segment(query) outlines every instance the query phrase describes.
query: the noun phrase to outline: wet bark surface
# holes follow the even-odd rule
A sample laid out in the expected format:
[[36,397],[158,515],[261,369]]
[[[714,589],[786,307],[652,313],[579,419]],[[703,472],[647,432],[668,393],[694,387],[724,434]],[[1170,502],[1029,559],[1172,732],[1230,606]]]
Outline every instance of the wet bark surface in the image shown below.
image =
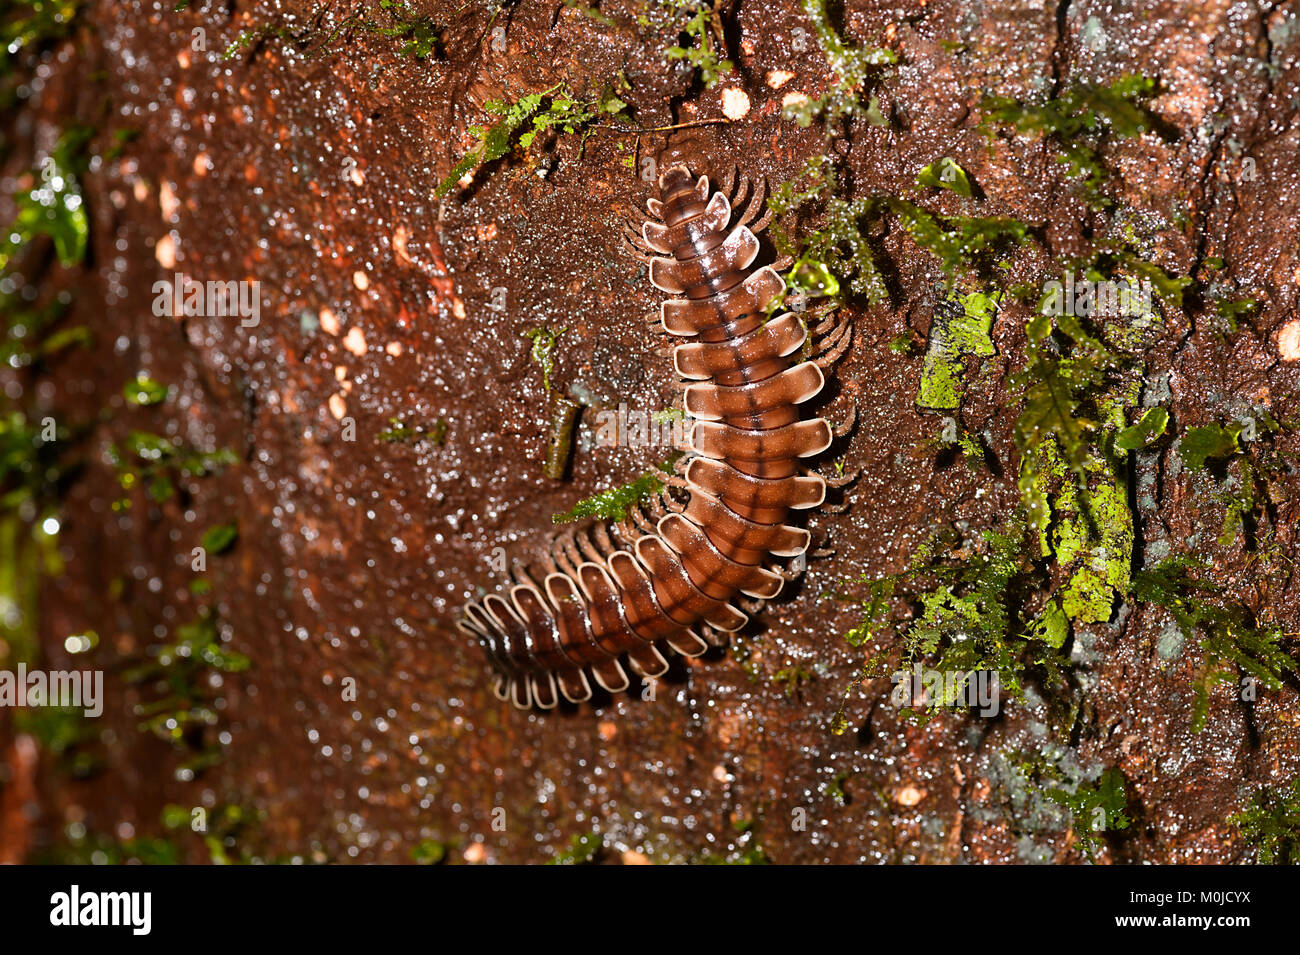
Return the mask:
[[[62,572],[44,578],[39,629],[45,666],[104,668],[107,702],[84,774],[0,722],[6,765],[0,809],[9,854],[56,857],[72,837],[166,835],[190,862],[212,855],[200,834],[163,831],[163,807],[241,807],[224,848],[265,859],[407,861],[419,844],[444,846],[450,861],[541,862],[596,830],[609,862],[765,858],[783,863],[1082,861],[1072,823],[1026,789],[1018,765],[1047,760],[1068,780],[1122,771],[1131,826],[1104,834],[1098,860],[1248,861],[1254,854],[1226,819],[1262,787],[1289,784],[1300,762],[1295,679],[1246,705],[1220,687],[1199,733],[1191,725],[1198,646],[1170,649],[1170,617],[1155,606],[1118,606],[1111,623],[1075,626],[1071,691],[1063,700],[1033,686],[994,718],[945,710],[922,726],[898,713],[887,678],[853,687],[864,653],[843,640],[860,612],[823,595],[859,578],[898,571],[935,531],[997,527],[1017,506],[1014,397],[1002,382],[1023,357],[1025,308],[1000,311],[983,368],[968,360],[962,426],[985,434],[995,467],[973,470],[934,449],[940,416],[916,407],[921,353],[888,347],[901,336],[925,343],[944,274],[896,223],[872,236],[887,270],[888,302],[848,302],[856,339],[811,410],[838,421],[856,403],[857,427],[831,454],[860,473],[842,513],[816,512],[810,524],[831,549],[723,651],[678,665],[658,686],[543,715],[517,712],[493,698],[481,651],[452,627],[462,603],[501,583],[501,562],[537,562],[554,532],[550,517],[594,492],[635,479],[670,449],[597,446],[596,410],[668,408],[676,379],[649,320],[662,301],[620,235],[652,194],[640,162],[667,149],[719,181],[732,169],[774,185],[794,178],[808,158],[832,149],[849,195],[913,195],[920,168],[951,155],[979,186],[978,212],[1036,223],[1054,255],[1077,253],[1098,223],[1042,137],[986,137],[977,126],[984,94],[1027,96],[1135,73],[1160,80],[1151,106],[1165,130],[1107,144],[1117,201],[1163,269],[1256,298],[1261,307],[1226,335],[1196,305],[1164,311],[1160,342],[1145,358],[1148,388],[1164,381],[1179,428],[1233,420],[1257,407],[1294,420],[1299,379],[1300,15],[1293,3],[848,3],[835,20],[843,37],[899,54],[872,93],[889,125],[797,126],[780,109],[792,92],[816,97],[835,79],[799,4],[739,1],[718,7],[733,70],[707,88],[628,1],[599,5],[612,24],[557,2],[410,4],[438,24],[440,41],[426,58],[402,54],[402,40],[339,24],[349,10],[285,3],[88,3],[74,37],[44,54],[41,85],[10,116],[6,178],[32,167],[71,119],[135,136],[82,177],[92,236],[84,268],[49,271],[45,287],[75,290],[72,318],[93,330],[93,348],[69,351],[7,394],[75,428],[82,467],[60,497]],[[1219,475],[1185,469],[1170,442],[1133,457],[1135,565],[1189,551],[1212,563],[1207,575],[1261,620],[1300,630],[1294,573],[1296,480],[1277,476],[1254,536],[1269,532],[1271,562],[1247,538],[1220,545]],[[589,100],[621,76],[616,93],[630,108],[640,135],[609,123],[512,152],[439,200],[434,190],[492,117],[482,107],[564,85]],[[130,671],[192,620],[212,620],[225,647],[249,657],[247,671],[203,676],[215,720],[177,748],[136,727],[158,688]],[[135,488],[127,510],[109,454],[135,428],[234,453],[236,462],[157,503]],[[260,323],[244,328],[238,317],[154,315],[155,283],[174,277],[261,283]],[[586,404],[565,478],[544,476],[549,399],[526,333],[560,328],[550,386]],[[212,525],[237,524],[234,546],[207,557],[210,593],[195,593],[192,551]],[[165,402],[136,408],[121,391],[140,372],[171,387]],[[971,214],[972,200],[934,190],[921,201],[939,215]],[[68,654],[65,638],[93,629],[98,645],[86,655]],[[390,441],[394,417],[430,436]],[[190,772],[180,767],[197,747],[220,757]],[[722,107],[738,90],[749,108],[728,123]],[[1270,438],[1282,454],[1300,453],[1294,430]],[[1014,261],[1012,278],[1041,274],[1042,262]],[[848,733],[830,731],[847,689]],[[265,33],[223,59],[242,32]]]

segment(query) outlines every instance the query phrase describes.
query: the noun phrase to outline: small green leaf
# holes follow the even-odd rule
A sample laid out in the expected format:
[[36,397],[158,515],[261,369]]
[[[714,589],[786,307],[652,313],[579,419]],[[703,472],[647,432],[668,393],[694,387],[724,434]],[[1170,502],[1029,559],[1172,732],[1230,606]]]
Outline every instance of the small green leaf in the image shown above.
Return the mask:
[[137,407],[150,406],[158,404],[165,400],[169,391],[169,387],[141,373],[134,380],[127,383],[123,389],[123,394],[128,403]]
[[435,865],[441,862],[446,856],[447,848],[443,843],[430,839],[424,839],[411,848],[409,855],[414,862],[425,865]]
[[1053,649],[1059,649],[1063,646],[1068,635],[1068,621],[1065,613],[1059,601],[1052,599],[1047,604],[1038,618],[1031,627],[1030,636],[1046,643]]
[[865,113],[865,117],[870,124],[875,126],[884,127],[889,126],[889,120],[882,112],[878,96],[872,96],[869,101],[868,107]]
[[948,189],[964,197],[971,197],[972,189],[968,174],[957,162],[949,157],[944,157],[939,160],[926,166],[918,176],[916,182],[918,186]]
[[237,524],[231,523],[211,527],[203,534],[202,545],[209,554],[220,554],[229,549],[238,536]]
[[1137,423],[1119,432],[1115,441],[1115,447],[1129,451],[1139,450],[1149,445],[1157,438],[1165,433],[1169,417],[1167,410],[1159,406],[1146,411]]
[[1189,469],[1200,470],[1204,468],[1207,461],[1226,457],[1239,451],[1237,439],[1241,426],[1227,428],[1217,425],[1210,426],[1190,428],[1184,433],[1179,446],[1179,454],[1183,462]]

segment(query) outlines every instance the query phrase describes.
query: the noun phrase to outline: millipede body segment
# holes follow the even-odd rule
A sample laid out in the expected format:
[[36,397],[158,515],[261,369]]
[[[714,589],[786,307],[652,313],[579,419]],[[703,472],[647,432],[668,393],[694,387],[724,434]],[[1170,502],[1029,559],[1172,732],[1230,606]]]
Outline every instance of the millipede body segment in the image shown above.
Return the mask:
[[826,481],[800,464],[829,447],[834,433],[825,418],[801,419],[798,406],[820,393],[824,383],[820,363],[798,358],[809,332],[793,312],[769,319],[765,309],[785,288],[774,267],[752,268],[760,246],[749,224],[758,206],[758,193],[735,225],[729,198],[679,164],[669,167],[659,179],[660,197],[647,203],[652,218],[641,231],[652,284],[676,297],[662,303],[662,327],[675,340],[674,366],[685,383],[682,399],[689,423],[676,498],[664,494],[654,506],[655,524],[644,516],[613,528],[621,547],[605,527],[557,540],[540,585],[528,572],[516,571],[514,584],[466,606],[458,626],[480,642],[495,671],[494,693],[521,708],[553,708],[562,697],[575,702],[591,698],[593,681],[612,693],[630,686],[625,666],[644,677],[656,677],[668,669],[666,652],[697,656],[744,626],[748,618],[735,604],[775,598],[787,576],[771,559],[797,557],[809,547],[809,531],[787,524],[793,510],[817,507],[824,501]]

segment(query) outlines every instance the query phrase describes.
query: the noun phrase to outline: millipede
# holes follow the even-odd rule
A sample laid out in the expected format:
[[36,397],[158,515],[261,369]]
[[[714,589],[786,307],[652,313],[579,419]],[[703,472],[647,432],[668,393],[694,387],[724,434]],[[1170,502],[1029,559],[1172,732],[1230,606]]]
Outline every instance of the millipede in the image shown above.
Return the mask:
[[829,315],[813,329],[794,311],[771,317],[768,309],[786,290],[778,269],[789,265],[787,258],[756,269],[760,233],[772,214],[758,218],[765,190],[733,175],[722,189],[712,190],[707,176],[695,177],[684,164],[673,163],[658,178],[660,198],[648,200],[649,221],[628,236],[656,288],[675,297],[664,301],[657,321],[676,343],[670,348],[687,425],[683,453],[659,494],[630,513],[627,520],[554,537],[546,554],[540,585],[528,569],[513,568],[511,584],[466,606],[457,626],[480,643],[495,673],[493,692],[521,709],[553,709],[562,698],[575,703],[592,698],[593,682],[612,694],[629,689],[628,669],[644,680],[665,674],[671,653],[693,658],[724,644],[797,573],[783,563],[808,551],[811,532],[788,523],[793,513],[824,506],[828,481],[805,466],[852,423],[835,428],[824,417],[802,417],[799,407],[823,391],[825,370],[852,344],[852,324]]

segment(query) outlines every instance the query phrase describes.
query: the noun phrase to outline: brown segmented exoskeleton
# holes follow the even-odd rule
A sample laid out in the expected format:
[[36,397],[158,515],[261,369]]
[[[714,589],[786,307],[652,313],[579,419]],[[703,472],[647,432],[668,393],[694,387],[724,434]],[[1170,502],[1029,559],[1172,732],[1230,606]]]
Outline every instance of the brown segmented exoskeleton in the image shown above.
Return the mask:
[[562,697],[576,703],[592,697],[592,681],[613,694],[630,686],[626,667],[645,679],[660,676],[668,669],[667,653],[698,656],[744,626],[749,617],[734,604],[773,599],[792,575],[772,560],[802,556],[810,545],[809,531],[788,523],[792,512],[822,506],[828,482],[806,469],[805,460],[827,450],[836,432],[824,418],[802,418],[798,406],[818,395],[824,385],[823,370],[851,344],[851,325],[822,325],[822,352],[806,362],[798,359],[810,332],[794,312],[769,318],[768,307],[786,287],[773,265],[753,268],[761,247],[754,233],[766,225],[766,217],[750,226],[762,203],[757,189],[736,222],[726,190],[712,191],[707,177],[694,178],[683,164],[675,164],[659,177],[660,198],[647,202],[651,216],[637,238],[654,286],[675,296],[661,305],[661,328],[674,339],[673,365],[684,381],[681,404],[690,421],[679,476],[668,480],[684,501],[665,493],[621,525],[555,538],[540,585],[527,570],[516,570],[514,585],[467,605],[458,626],[479,641],[497,673],[493,692],[520,708],[554,708]]

